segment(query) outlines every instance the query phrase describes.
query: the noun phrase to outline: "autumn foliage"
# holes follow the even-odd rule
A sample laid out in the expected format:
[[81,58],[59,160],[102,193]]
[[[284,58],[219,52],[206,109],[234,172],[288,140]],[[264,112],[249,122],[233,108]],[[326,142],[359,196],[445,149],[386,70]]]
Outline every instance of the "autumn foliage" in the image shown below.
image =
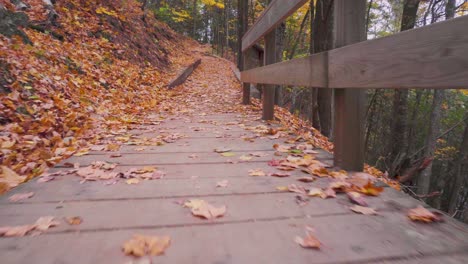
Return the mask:
[[[56,25],[48,25],[43,32],[30,28],[21,28],[33,44],[25,44],[18,35],[11,38],[0,35],[0,71],[4,78],[0,78],[0,163],[2,167],[0,174],[0,194],[12,187],[5,179],[5,174],[27,176],[23,181],[41,174],[50,166],[71,155],[96,137],[96,129],[106,129],[114,126],[142,122],[141,114],[145,110],[169,107],[162,102],[172,94],[162,87],[167,83],[175,66],[185,63],[190,56],[183,45],[195,45],[188,39],[180,40],[185,37],[177,35],[150,14],[143,15],[140,4],[137,0],[123,1],[92,1],[75,0],[71,1],[58,1],[54,6],[58,16]],[[47,20],[47,12],[41,0],[26,1],[32,7],[25,11],[32,24],[40,24]],[[8,1],[1,1],[8,9],[15,11]]]

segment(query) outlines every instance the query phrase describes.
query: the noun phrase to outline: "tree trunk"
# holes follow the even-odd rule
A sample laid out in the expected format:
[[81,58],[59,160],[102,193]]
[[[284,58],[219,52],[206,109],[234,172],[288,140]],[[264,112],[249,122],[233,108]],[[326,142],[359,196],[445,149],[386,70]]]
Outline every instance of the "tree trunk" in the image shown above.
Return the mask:
[[[333,42],[333,0],[318,0],[314,19],[313,23],[313,49],[314,47],[313,53],[317,53],[326,51],[332,48]],[[317,99],[320,125],[318,129],[327,137],[331,136],[332,120],[332,101],[333,93],[332,89],[317,89]]]
[[[434,94],[430,117],[431,123],[426,140],[426,147],[423,156],[427,158],[429,157],[433,157],[436,147],[436,143],[440,128],[441,112],[441,107],[443,100],[444,94],[444,90],[440,89],[435,89]],[[432,170],[432,163],[424,169],[419,176],[418,181],[418,186],[417,193],[420,195],[425,195],[429,193],[430,189],[431,178]]]
[[[387,148],[389,153],[389,160],[391,165],[390,170],[390,175],[395,175],[396,169],[406,156],[407,145],[408,99],[408,89],[396,89],[394,94],[393,107],[393,116],[391,128],[391,135],[387,144]],[[419,6],[420,0],[406,0],[404,3],[401,27],[401,31],[405,31],[414,28],[417,15],[417,11]]]

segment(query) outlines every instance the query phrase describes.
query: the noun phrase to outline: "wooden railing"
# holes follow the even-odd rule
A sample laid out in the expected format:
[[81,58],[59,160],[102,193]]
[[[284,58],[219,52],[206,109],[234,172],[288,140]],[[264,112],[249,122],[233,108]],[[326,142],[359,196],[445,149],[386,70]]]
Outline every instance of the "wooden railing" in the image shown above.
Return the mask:
[[245,83],[263,83],[263,119],[273,119],[274,109],[274,85],[289,85],[335,89],[334,96],[334,158],[335,166],[350,170],[359,171],[363,169],[364,160],[363,133],[365,98],[365,89],[374,88],[406,88],[459,89],[468,87],[468,15],[373,40],[365,41],[365,0],[334,0],[334,28],[335,38],[334,49],[306,57],[278,63],[274,63],[275,53],[275,27],[304,4],[308,0],[273,0],[242,39],[242,51],[244,52],[263,37],[265,38],[265,66],[241,72],[241,81]]

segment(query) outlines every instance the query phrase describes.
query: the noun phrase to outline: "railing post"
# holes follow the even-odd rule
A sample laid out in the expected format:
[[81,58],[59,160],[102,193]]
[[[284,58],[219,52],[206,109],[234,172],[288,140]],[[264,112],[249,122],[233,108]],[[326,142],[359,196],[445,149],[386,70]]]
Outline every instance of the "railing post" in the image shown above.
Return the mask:
[[[364,126],[365,90],[357,89],[341,89],[339,88],[334,91],[335,108],[334,149],[334,165],[343,169],[353,171],[362,171],[364,162],[363,130]],[[335,0],[334,5],[334,25],[335,39],[334,48],[337,48],[362,41],[366,39],[365,24],[365,14],[366,0]]]
[[[274,120],[274,111],[275,89],[276,85],[266,84],[262,86],[263,94],[263,111],[262,120]],[[272,64],[276,62],[276,30],[274,29],[265,36],[264,60],[264,65]]]

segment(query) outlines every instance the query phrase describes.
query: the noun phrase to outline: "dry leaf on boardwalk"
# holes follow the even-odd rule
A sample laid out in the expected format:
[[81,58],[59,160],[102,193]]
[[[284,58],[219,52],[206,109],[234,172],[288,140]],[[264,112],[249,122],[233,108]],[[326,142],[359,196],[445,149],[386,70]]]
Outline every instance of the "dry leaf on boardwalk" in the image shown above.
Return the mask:
[[238,158],[243,161],[248,161],[252,159],[254,157],[247,155],[243,155]]
[[251,169],[253,170],[249,170],[249,175],[252,176],[266,176],[266,174],[263,170],[259,169]]
[[26,177],[18,175],[16,172],[9,168],[5,166],[1,166],[0,179],[0,194],[7,191],[11,188],[18,186],[21,183],[25,181]]
[[295,237],[294,241],[301,246],[301,247],[306,248],[320,249],[321,243],[318,239],[313,236],[310,232],[307,232],[306,237],[302,238],[298,236]]
[[289,173],[284,173],[276,172],[275,173],[271,173],[267,174],[270,176],[277,177],[288,177],[292,175]]
[[219,154],[225,157],[232,157],[236,155],[235,153],[231,152],[224,152]]
[[336,192],[333,189],[329,188],[328,188],[324,190],[321,196],[322,199],[333,198],[337,197],[336,196]]
[[215,152],[220,153],[228,152],[232,150],[231,148],[225,147],[222,147],[214,149]]
[[336,192],[346,192],[351,186],[351,184],[347,182],[343,181],[335,181],[330,183],[328,188],[332,189]]
[[45,231],[52,227],[56,226],[60,224],[58,221],[56,221],[54,217],[48,216],[46,217],[40,217],[35,223],[30,225],[12,226],[8,226],[0,227],[0,237],[3,236],[11,237],[16,236],[24,236],[29,233],[33,231],[38,231],[38,233],[44,232]]
[[413,221],[418,221],[428,223],[433,222],[437,222],[442,221],[441,215],[433,213],[422,206],[420,204],[419,206],[413,209],[409,210],[407,216]]
[[217,181],[216,187],[227,187],[228,183],[229,183],[228,180],[223,180],[218,182]]
[[355,187],[354,189],[359,192],[369,196],[377,196],[385,189],[382,187],[378,187],[374,186],[370,180],[369,180],[366,185],[365,185],[362,187]]
[[366,201],[362,195],[360,193],[356,192],[348,192],[346,193],[348,197],[351,201],[352,202],[358,205],[362,206],[366,206],[368,205]]
[[306,189],[302,186],[299,186],[295,184],[292,184],[288,185],[288,191],[301,194],[305,194],[307,193]]
[[307,182],[312,182],[316,180],[316,178],[312,177],[308,177],[307,176],[303,177],[297,178],[298,181],[304,182],[309,183]]
[[188,201],[184,203],[184,206],[190,208],[193,215],[201,217],[207,219],[212,219],[224,216],[226,212],[226,206],[224,205],[220,207],[215,207],[212,205],[203,200],[195,199]]
[[77,216],[72,216],[74,217],[69,217],[65,218],[66,222],[70,225],[80,225],[83,221],[81,217]]
[[135,178],[130,178],[132,179],[128,179],[127,178],[126,183],[130,185],[134,184],[138,184],[140,181],[139,179]]
[[379,214],[375,211],[375,209],[368,207],[367,207],[356,205],[353,206],[349,208],[354,212],[366,215],[375,215]]
[[309,196],[317,197],[321,197],[325,194],[323,194],[323,190],[321,188],[317,188],[313,187],[315,188],[311,188],[307,194]]
[[17,202],[26,199],[31,198],[34,194],[34,192],[30,192],[26,193],[21,193],[15,194],[11,196],[10,196],[8,200],[12,202]]
[[162,255],[165,251],[170,245],[171,240],[169,236],[164,236],[160,237],[154,236],[134,235],[134,237],[126,242],[124,244],[122,248],[125,254],[133,256],[140,257],[147,255],[157,256],[158,255]]

